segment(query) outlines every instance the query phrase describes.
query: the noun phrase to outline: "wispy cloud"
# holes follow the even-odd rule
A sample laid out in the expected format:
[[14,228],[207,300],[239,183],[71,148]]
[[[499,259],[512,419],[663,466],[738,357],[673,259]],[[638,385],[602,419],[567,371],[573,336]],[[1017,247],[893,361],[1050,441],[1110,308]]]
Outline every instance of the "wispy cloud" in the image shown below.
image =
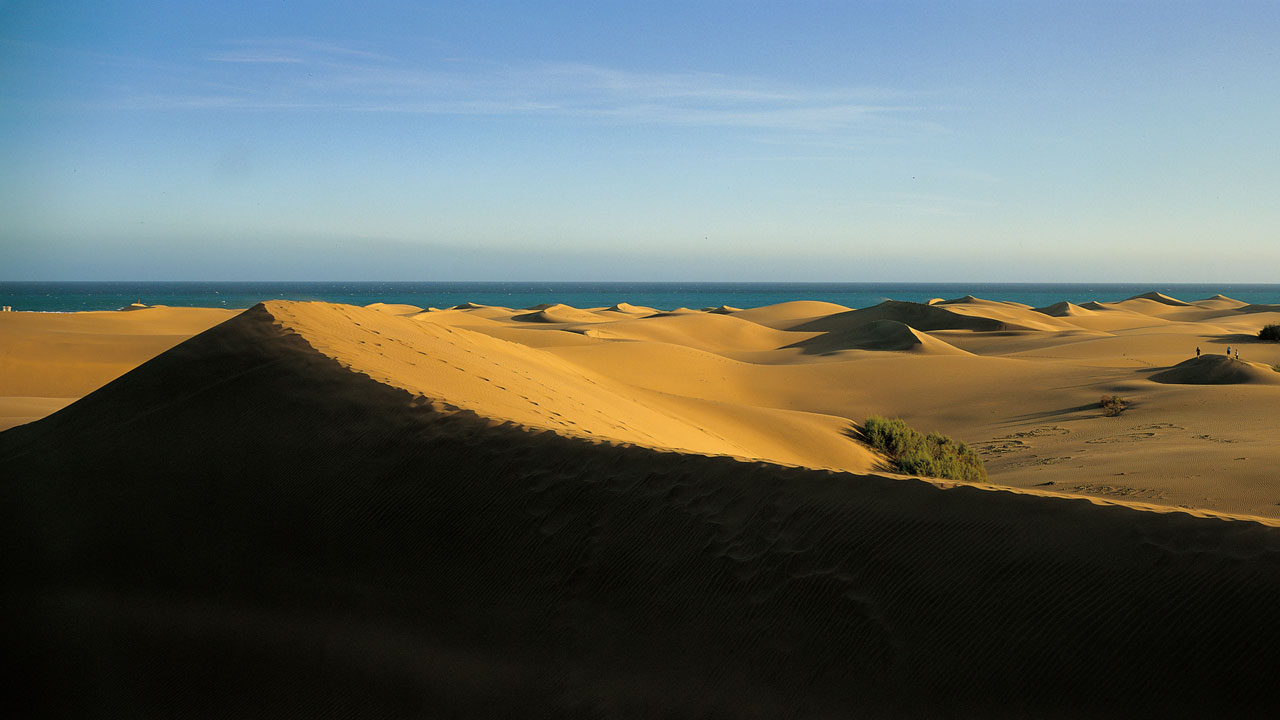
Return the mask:
[[659,125],[736,127],[826,133],[877,123],[915,121],[926,109],[917,95],[876,88],[811,87],[758,78],[704,72],[643,72],[583,63],[537,63],[513,65],[450,58],[427,64],[413,63],[356,48],[342,47],[317,40],[295,38],[279,40],[255,39],[230,42],[187,73],[175,76],[164,89],[128,96],[121,104],[143,108],[206,108],[488,115],[556,115],[600,122]]
[[305,62],[304,58],[292,56],[276,55],[248,52],[233,52],[208,56],[209,60],[214,62],[235,63],[262,63],[267,64],[290,63],[296,64]]

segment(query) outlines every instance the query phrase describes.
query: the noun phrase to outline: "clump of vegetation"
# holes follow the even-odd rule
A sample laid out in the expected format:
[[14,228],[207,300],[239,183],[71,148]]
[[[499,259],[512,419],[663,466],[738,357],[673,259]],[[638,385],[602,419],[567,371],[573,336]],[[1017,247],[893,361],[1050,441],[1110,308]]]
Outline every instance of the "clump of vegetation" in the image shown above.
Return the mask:
[[866,420],[863,432],[865,440],[874,448],[883,452],[889,457],[893,470],[907,474],[974,482],[987,482],[988,478],[981,459],[966,445],[935,432],[925,435],[908,426],[903,420],[874,416]]
[[1105,416],[1112,417],[1120,415],[1126,408],[1128,403],[1125,399],[1115,395],[1105,395],[1101,397],[1100,406]]
[[1259,339],[1266,341],[1280,342],[1280,324],[1270,324],[1263,327],[1258,334]]

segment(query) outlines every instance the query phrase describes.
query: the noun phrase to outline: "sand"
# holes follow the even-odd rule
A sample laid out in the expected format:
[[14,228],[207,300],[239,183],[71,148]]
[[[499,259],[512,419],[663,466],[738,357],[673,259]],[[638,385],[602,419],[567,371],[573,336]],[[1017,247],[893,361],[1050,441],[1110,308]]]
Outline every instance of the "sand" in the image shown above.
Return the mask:
[[[18,715],[320,715],[522,717],[1108,717],[1267,714],[1279,697],[1272,676],[1280,661],[1280,482],[1274,474],[1280,348],[1250,338],[1280,310],[1219,297],[1189,302],[1152,294],[1118,302],[1032,307],[972,297],[851,309],[817,302],[662,313],[638,306],[498,308],[465,304],[451,309],[270,302],[242,313],[169,307],[106,313],[0,314],[3,389],[0,487],[11,642],[7,643]],[[849,432],[870,414],[897,416],[972,444],[986,458],[990,486],[896,476]],[[1128,399],[1124,414],[1106,418],[1097,403],[1103,393]]]
[[241,310],[127,306],[126,311],[62,313],[0,312],[0,430],[37,419],[62,407],[184,340],[238,314]]

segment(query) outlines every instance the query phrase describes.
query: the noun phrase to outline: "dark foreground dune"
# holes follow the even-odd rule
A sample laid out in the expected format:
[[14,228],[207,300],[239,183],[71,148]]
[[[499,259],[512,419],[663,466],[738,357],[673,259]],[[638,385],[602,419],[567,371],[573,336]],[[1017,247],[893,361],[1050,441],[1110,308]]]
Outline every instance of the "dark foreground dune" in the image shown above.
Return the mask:
[[1008,717],[1261,716],[1275,708],[1280,652],[1280,530],[1258,522],[868,475],[854,475],[598,442],[492,422],[356,373],[314,348],[325,345],[258,307],[173,349],[52,417],[0,434],[0,492],[10,717],[668,717]]

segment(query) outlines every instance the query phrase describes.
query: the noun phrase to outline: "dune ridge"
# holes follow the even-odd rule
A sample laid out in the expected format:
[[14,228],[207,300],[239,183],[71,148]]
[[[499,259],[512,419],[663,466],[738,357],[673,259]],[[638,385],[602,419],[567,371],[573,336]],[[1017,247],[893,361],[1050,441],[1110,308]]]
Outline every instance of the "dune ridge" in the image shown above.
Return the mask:
[[[179,345],[49,418],[0,434],[0,505],[3,509],[5,596],[16,629],[4,651],[19,658],[16,706],[67,717],[99,712],[220,717],[288,710],[369,715],[761,717],[1130,716],[1264,712],[1278,699],[1271,675],[1280,657],[1280,630],[1272,606],[1280,581],[1280,533],[1264,523],[871,475],[833,472],[599,441],[495,420],[377,377],[385,368],[352,365],[349,346],[410,320],[359,308],[274,305],[251,310]],[[432,336],[463,351],[490,346],[470,333],[431,326]]]

